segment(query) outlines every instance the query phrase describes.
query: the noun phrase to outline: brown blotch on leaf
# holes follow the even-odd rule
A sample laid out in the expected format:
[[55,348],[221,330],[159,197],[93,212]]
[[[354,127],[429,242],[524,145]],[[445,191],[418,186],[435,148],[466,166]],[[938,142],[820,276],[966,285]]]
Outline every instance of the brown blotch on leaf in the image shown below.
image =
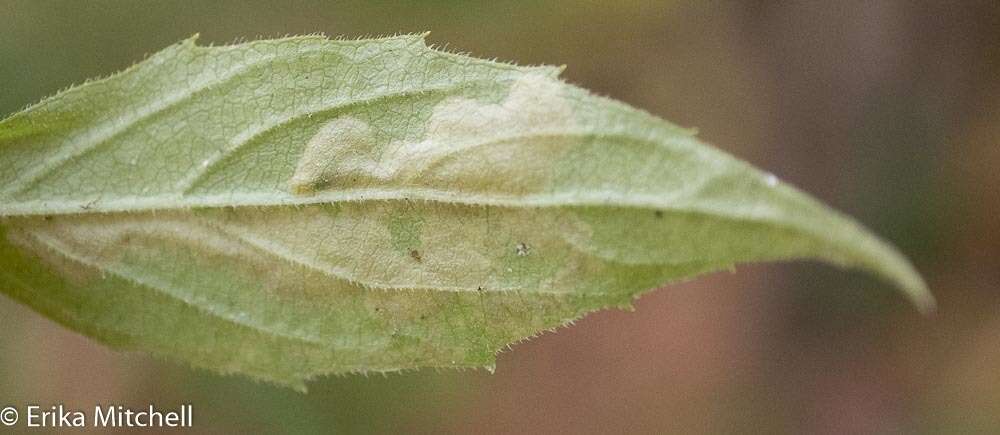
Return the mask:
[[420,252],[416,250],[410,250],[409,254],[414,260],[418,262],[422,262],[422,258]]

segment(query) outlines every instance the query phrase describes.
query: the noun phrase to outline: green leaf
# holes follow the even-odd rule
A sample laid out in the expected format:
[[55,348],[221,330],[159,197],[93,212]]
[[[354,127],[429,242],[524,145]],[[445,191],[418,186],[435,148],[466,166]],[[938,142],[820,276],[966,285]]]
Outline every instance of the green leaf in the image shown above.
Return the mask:
[[212,369],[302,387],[305,379],[328,373],[396,370],[419,367],[491,367],[498,349],[605,307],[628,307],[635,296],[658,286],[746,262],[806,258],[866,269],[896,283],[924,311],[934,304],[922,280],[901,255],[850,220],[769,175],[698,141],[692,133],[638,110],[562,82],[557,68],[508,65],[432,50],[419,35],[351,41],[309,36],[203,48],[190,39],[163,51],[121,73],[69,89],[1,122],[0,130],[0,290],[51,318],[115,347],[144,350]]

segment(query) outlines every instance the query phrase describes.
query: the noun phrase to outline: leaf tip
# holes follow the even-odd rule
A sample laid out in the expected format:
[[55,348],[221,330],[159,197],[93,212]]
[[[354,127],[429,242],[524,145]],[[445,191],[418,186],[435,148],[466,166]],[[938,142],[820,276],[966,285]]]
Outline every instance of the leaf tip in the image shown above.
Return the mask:
[[875,269],[895,284],[916,307],[921,314],[929,316],[937,310],[937,303],[927,284],[912,264],[907,258],[890,246],[884,244],[885,254],[879,264],[874,265]]
[[901,283],[907,296],[912,302],[920,313],[925,316],[933,316],[937,310],[937,303],[936,299],[923,279],[914,272],[913,276],[904,283]]
[[888,244],[878,241],[878,251],[874,254],[868,253],[872,256],[866,261],[869,269],[883,277],[900,289],[921,314],[928,316],[934,314],[937,308],[937,303],[927,284],[909,260]]

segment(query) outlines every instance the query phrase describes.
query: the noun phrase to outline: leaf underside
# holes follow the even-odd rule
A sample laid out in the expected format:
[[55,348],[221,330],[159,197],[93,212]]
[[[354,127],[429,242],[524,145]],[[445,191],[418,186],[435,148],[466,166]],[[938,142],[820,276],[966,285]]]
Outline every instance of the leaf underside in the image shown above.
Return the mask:
[[60,323],[115,347],[148,351],[225,373],[238,373],[300,388],[314,375],[427,367],[492,367],[498,349],[605,307],[628,307],[634,297],[651,288],[746,262],[806,258],[866,269],[897,284],[923,311],[934,306],[925,284],[903,257],[858,225],[771,176],[698,141],[690,131],[558,80],[558,68],[513,66],[429,49],[420,34],[368,40],[337,40],[308,36],[216,47],[196,46],[193,38],[166,49],[123,72],[64,91],[0,122],[0,290]]

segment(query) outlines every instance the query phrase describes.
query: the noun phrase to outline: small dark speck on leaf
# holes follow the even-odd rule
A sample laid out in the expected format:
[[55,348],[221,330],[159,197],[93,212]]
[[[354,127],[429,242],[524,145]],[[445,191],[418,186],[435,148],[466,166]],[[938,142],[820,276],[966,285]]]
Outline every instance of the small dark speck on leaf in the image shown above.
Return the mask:
[[664,215],[663,211],[659,210],[655,210],[654,212],[654,216],[657,218],[662,218]]
[[522,242],[519,242],[516,246],[516,252],[518,256],[525,256],[529,255],[530,251],[530,247],[526,244]]
[[84,210],[88,210],[92,208],[99,200],[99,198],[95,198],[89,202],[80,206],[80,208]]
[[420,252],[416,250],[410,250],[409,254],[414,260],[418,262],[422,262],[422,258]]

